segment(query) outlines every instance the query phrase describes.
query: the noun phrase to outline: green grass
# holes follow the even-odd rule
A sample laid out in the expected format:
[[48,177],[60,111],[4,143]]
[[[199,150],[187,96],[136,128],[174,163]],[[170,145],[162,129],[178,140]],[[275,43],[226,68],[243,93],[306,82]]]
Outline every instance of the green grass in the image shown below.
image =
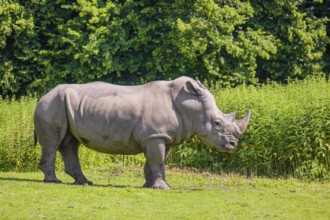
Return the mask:
[[94,186],[77,186],[71,184],[73,180],[62,172],[58,172],[58,177],[65,183],[61,184],[46,184],[41,181],[43,177],[41,172],[18,173],[14,172],[0,172],[0,218],[8,220],[13,219],[319,219],[329,219],[330,213],[329,205],[330,201],[330,182],[306,182],[293,180],[253,178],[248,179],[235,175],[219,175],[208,173],[196,173],[184,170],[168,170],[167,175],[168,180],[173,190],[166,191],[140,188],[144,182],[142,175],[142,167],[124,167],[115,165],[106,169],[95,169],[86,172],[86,176],[94,182]]

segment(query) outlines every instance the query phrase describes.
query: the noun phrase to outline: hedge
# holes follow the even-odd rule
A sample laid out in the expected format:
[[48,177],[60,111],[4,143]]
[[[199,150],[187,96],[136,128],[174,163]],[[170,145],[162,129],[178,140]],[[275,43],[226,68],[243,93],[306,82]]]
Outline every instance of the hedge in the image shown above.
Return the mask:
[[128,84],[136,84],[158,79],[172,79],[182,75],[198,78],[203,81],[214,82],[224,87],[239,85],[245,83],[254,84],[270,79],[283,82],[288,77],[303,79],[312,73],[330,73],[330,51],[329,38],[330,28],[327,16],[330,14],[330,2],[319,0],[282,1],[278,0],[261,1],[257,0],[246,1],[234,0],[197,0],[145,1],[131,0],[127,1],[117,0],[41,0],[1,0],[0,5],[0,94],[4,97],[18,97],[29,94],[41,95],[59,83],[78,83],[98,80]]

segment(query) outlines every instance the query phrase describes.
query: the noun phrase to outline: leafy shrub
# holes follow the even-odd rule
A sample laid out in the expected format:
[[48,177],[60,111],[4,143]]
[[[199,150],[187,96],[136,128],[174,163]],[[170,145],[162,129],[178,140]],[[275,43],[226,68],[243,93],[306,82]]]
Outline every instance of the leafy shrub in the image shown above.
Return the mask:
[[325,71],[329,74],[329,32],[328,16],[329,12],[329,1],[316,0],[287,1],[272,0],[266,1],[254,0],[248,1],[234,0],[154,1],[56,0],[31,1],[27,0],[1,0],[0,6],[0,90],[2,96],[19,96],[33,93],[43,94],[55,85],[62,83],[78,83],[98,80],[129,84],[134,84],[159,79],[172,79],[182,75],[197,77],[201,80],[216,81],[223,86],[236,85],[244,83],[256,83],[257,79],[264,80],[268,78],[281,81],[289,77],[305,78],[309,74]]

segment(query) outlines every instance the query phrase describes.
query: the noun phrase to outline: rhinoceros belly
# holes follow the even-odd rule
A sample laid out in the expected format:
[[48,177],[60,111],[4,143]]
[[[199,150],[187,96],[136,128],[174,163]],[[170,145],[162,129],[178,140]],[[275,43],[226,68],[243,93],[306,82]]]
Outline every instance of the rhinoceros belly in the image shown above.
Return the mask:
[[68,112],[69,130],[81,143],[90,148],[101,152],[115,154],[137,154],[142,152],[141,148],[134,139],[133,134],[136,122],[138,118],[135,114],[132,113],[132,108],[126,104],[122,104],[120,105],[113,100],[109,101],[93,101],[89,100],[85,101],[81,101],[79,105],[70,107]]
[[124,154],[129,155],[141,153],[142,151],[141,147],[136,142],[132,136],[131,132],[126,131],[124,132],[120,127],[116,131],[110,132],[115,129],[105,129],[102,131],[98,129],[90,129],[94,126],[83,126],[78,124],[77,128],[70,129],[72,134],[83,144],[87,147],[94,150],[105,153],[114,154]]

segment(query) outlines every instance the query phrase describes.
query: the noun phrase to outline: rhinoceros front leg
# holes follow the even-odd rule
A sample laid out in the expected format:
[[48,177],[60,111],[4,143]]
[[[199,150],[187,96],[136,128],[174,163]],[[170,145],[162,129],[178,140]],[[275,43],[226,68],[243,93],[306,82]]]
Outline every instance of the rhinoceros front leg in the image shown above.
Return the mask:
[[164,189],[170,189],[170,188],[166,181],[165,176],[165,164],[166,152],[166,148],[164,140],[160,139],[149,139],[151,140],[147,140],[144,144],[144,152],[146,159],[147,160],[144,168],[144,172],[146,180],[144,187],[148,187]]
[[64,140],[59,148],[59,150],[63,158],[65,167],[65,172],[75,179],[74,185],[75,184],[82,185],[86,184],[90,185],[94,185],[91,181],[87,180],[83,173],[82,172],[80,164],[78,155],[78,151],[80,143],[70,134],[67,134]]
[[146,182],[144,182],[146,183],[142,186],[146,188],[152,187],[152,172],[149,165],[147,161],[146,162],[144,168],[144,174]]
[[[152,172],[148,162],[147,160],[144,167],[144,174],[146,181],[143,187],[147,188],[152,187],[153,181],[152,176]],[[170,152],[170,148],[167,148],[165,152],[165,161]]]

